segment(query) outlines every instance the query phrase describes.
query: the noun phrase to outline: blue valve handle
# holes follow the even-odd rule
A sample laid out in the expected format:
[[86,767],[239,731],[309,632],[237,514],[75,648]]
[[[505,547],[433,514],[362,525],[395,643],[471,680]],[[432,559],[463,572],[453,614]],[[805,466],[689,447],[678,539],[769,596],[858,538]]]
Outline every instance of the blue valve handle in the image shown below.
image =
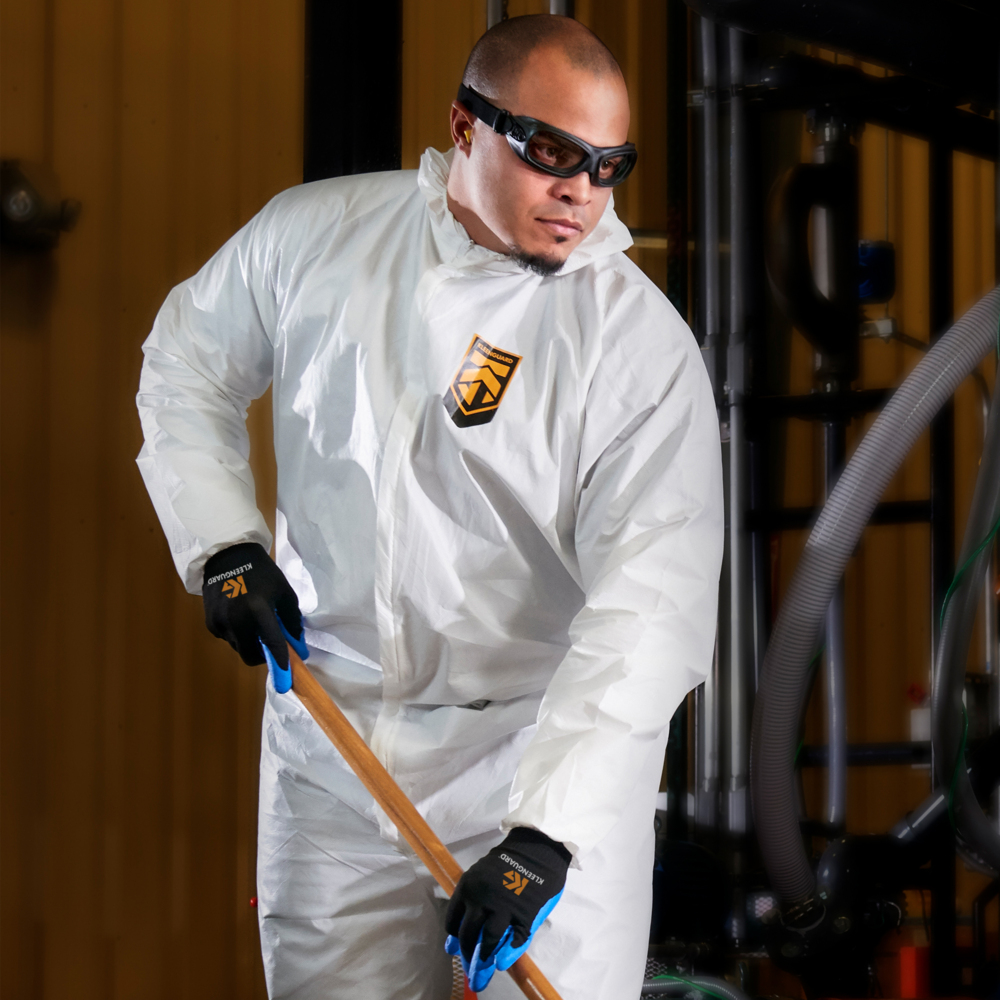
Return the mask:
[[[284,694],[292,689],[292,672],[290,667],[283,668],[277,663],[268,647],[260,639],[259,641],[270,672],[275,690],[279,694]],[[304,640],[304,629],[302,636],[297,639],[292,637],[288,632],[279,616],[278,623],[287,641],[303,661],[309,657],[308,648]]]

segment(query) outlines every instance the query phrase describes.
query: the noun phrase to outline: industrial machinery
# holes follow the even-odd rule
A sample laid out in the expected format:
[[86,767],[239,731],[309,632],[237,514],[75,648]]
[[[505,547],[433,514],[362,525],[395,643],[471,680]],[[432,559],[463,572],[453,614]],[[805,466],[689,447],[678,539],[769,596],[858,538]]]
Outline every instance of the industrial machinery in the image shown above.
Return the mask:
[[[989,353],[1000,350],[1000,289],[995,289],[955,322],[952,312],[952,153],[957,150],[993,161],[998,159],[1000,8],[986,0],[858,3],[853,0],[686,0],[671,7],[670,80],[674,90],[687,65],[688,120],[672,114],[668,144],[672,165],[683,164],[690,135],[688,188],[672,178],[673,242],[694,249],[669,256],[668,293],[683,315],[691,316],[717,396],[726,470],[727,541],[715,667],[672,722],[654,885],[655,912],[644,995],[726,994],[699,977],[723,975],[761,993],[763,965],[793,974],[808,997],[882,995],[875,971],[875,950],[906,918],[906,890],[929,894],[929,991],[935,995],[996,995],[1000,976],[985,944],[984,913],[996,898],[1000,868],[1000,652],[997,645],[996,536],[1000,518],[1000,388],[983,397],[983,456],[960,553],[954,554],[953,393]],[[930,740],[851,746],[847,739],[843,572],[867,524],[929,523],[932,636]],[[929,143],[929,283],[931,345],[909,338],[889,316],[865,322],[861,305],[888,302],[895,288],[894,248],[887,240],[859,242],[858,134],[871,123]],[[846,834],[847,769],[888,764],[930,764],[927,799],[882,835]],[[820,509],[775,506],[769,486],[781,461],[774,428],[790,416],[822,425],[826,502]],[[862,337],[898,338],[927,353],[901,385],[859,389]],[[809,394],[775,393],[767,379],[793,325],[815,350],[815,381]],[[921,433],[930,426],[931,466],[926,500],[881,502],[884,489]],[[993,879],[974,904],[973,948],[960,957],[955,936],[955,856]],[[774,607],[769,543],[779,532],[811,526],[809,541],[779,607]],[[806,123],[814,141],[811,162],[781,162],[779,132],[788,118]],[[827,769],[823,817],[806,817],[798,775],[803,765]],[[803,717],[813,689],[823,686],[827,744],[802,746]],[[807,54],[810,43],[884,66],[884,77]],[[971,631],[984,629],[985,660],[974,691],[965,678]],[[846,464],[846,428],[875,411],[879,415]]]

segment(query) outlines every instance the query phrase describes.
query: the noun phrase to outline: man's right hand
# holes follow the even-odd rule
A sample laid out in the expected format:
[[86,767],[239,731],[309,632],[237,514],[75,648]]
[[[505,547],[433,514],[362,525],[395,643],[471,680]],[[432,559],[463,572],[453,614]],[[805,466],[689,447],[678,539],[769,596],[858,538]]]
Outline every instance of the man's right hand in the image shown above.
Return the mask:
[[249,666],[265,663],[265,648],[282,671],[288,671],[287,639],[298,645],[303,634],[302,619],[296,594],[283,574],[261,545],[254,543],[239,543],[212,555],[205,564],[203,594],[206,625],[212,634],[227,641]]

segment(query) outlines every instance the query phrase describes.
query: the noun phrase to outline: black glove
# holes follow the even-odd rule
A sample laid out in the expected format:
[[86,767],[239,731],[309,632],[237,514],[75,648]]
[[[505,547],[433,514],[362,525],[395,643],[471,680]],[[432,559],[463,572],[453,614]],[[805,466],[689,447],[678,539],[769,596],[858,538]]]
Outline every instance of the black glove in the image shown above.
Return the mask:
[[551,911],[561,895],[572,856],[563,845],[532,829],[514,828],[502,843],[470,867],[461,878],[453,894],[446,914],[447,950],[451,955],[459,954],[473,992],[483,990],[495,971],[509,968],[526,950],[532,936]]
[[265,662],[261,642],[265,645],[281,668],[288,670],[288,654],[282,624],[291,638],[298,639],[304,631],[296,594],[281,571],[271,559],[263,547],[256,543],[240,543],[216,553],[205,563],[203,596],[206,624],[212,634],[227,641],[249,666]]

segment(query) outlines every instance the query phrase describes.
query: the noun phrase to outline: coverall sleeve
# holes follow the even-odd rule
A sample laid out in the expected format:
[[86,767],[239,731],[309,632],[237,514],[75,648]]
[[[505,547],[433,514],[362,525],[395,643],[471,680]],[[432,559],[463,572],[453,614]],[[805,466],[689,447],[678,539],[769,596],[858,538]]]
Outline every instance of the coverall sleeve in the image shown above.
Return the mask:
[[[723,537],[721,461],[717,415],[708,378],[691,335],[683,328],[686,344],[657,365],[661,397],[630,418],[618,435],[589,464],[585,452],[601,447],[585,434],[575,543],[586,600],[570,629],[571,646],[549,685],[540,708],[537,732],[527,747],[512,785],[511,811],[502,825],[534,827],[567,846],[577,863],[611,830],[633,790],[650,753],[662,754],[670,719],[687,692],[703,680],[713,657]],[[620,413],[618,427],[628,418],[627,404],[650,378],[638,362],[624,362],[611,381],[593,388],[603,414]]]
[[142,349],[145,355],[137,401],[145,442],[136,460],[169,544],[177,570],[189,592],[200,594],[204,563],[213,553],[238,542],[254,541],[270,549],[271,536],[255,501],[255,486],[249,463],[250,443],[245,421],[249,403],[265,392],[272,378],[276,302],[269,271],[268,248],[260,233],[262,223],[259,215],[225,244],[195,276],[171,290]]

